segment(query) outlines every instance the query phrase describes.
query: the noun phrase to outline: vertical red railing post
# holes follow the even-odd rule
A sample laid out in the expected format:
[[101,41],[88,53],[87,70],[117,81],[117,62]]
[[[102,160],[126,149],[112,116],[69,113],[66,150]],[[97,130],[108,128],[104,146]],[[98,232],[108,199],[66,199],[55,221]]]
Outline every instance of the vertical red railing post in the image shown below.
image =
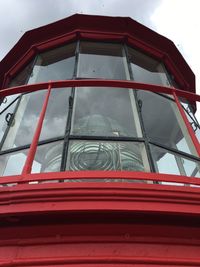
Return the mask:
[[51,86],[51,82],[50,81],[48,88],[48,89],[43,105],[39,118],[38,122],[33,138],[30,148],[28,152],[27,158],[23,168],[22,175],[31,173],[32,167],[33,162],[37,148],[37,146],[39,139],[43,123],[43,122],[47,107],[50,94],[52,85]]
[[182,107],[176,94],[175,90],[173,90],[173,94],[176,104],[178,107],[180,113],[183,119],[187,129],[191,138],[198,155],[199,157],[200,155],[200,145],[198,140],[192,128]]

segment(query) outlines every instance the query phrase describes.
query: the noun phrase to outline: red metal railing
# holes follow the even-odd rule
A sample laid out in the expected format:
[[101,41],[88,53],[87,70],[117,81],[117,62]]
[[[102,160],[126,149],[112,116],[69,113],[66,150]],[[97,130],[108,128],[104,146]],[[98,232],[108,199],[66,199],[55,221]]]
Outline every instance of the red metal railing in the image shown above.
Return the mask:
[[47,181],[71,179],[76,179],[77,177],[80,179],[104,179],[109,177],[111,179],[128,179],[147,180],[149,181],[178,183],[191,184],[200,186],[200,181],[196,178],[190,178],[185,176],[161,174],[157,173],[132,172],[122,171],[109,172],[93,171],[60,172],[50,173],[31,174],[31,170],[36,151],[39,138],[47,106],[51,88],[74,87],[83,87],[87,86],[104,87],[115,87],[127,89],[128,88],[168,94],[173,96],[179,110],[198,155],[200,156],[200,145],[180,103],[177,97],[183,97],[191,101],[196,101],[200,102],[200,96],[195,94],[170,87],[165,87],[157,85],[147,84],[130,81],[113,80],[91,79],[86,79],[82,80],[51,81],[46,83],[27,85],[5,89],[0,91],[0,98],[10,95],[18,93],[31,92],[43,89],[48,89],[47,93],[39,119],[37,127],[27,157],[22,173],[22,175],[9,176],[1,178],[1,184],[18,183],[16,184],[38,181]]

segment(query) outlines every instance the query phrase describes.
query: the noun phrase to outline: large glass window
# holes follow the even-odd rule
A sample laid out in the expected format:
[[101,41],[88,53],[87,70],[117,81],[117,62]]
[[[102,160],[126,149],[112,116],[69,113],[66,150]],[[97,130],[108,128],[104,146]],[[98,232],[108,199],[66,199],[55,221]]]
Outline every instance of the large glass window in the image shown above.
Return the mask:
[[169,80],[166,74],[166,71],[162,64],[156,60],[134,49],[129,47],[128,49],[129,59],[130,60],[133,77],[134,80],[138,82],[145,83],[167,86],[169,86],[170,85]]
[[49,99],[48,104],[43,123],[42,130],[40,136],[40,141],[48,139],[53,138],[64,136],[68,116],[69,104],[69,98],[71,94],[71,89],[69,88],[55,88],[57,89],[52,89],[51,92]]
[[[46,172],[95,170],[132,171],[148,171],[152,170],[161,173],[184,175],[192,177],[200,177],[200,163],[196,150],[172,95],[163,95],[141,90],[136,90],[121,88],[99,87],[79,87],[77,88],[52,88],[44,118],[35,156],[32,167],[32,173]],[[89,78],[121,80],[129,80],[131,76],[137,82],[168,86],[173,82],[169,77],[163,64],[138,50],[131,48],[126,49],[122,44],[113,43],[84,41],[68,44],[41,53],[12,79],[8,87],[57,80]],[[0,176],[21,174],[36,129],[43,105],[47,90],[36,91],[6,97],[0,105]],[[182,105],[197,137],[200,132],[200,127],[186,100],[181,99]]]
[[143,91],[142,90],[137,93],[140,102],[142,118],[144,123],[145,130],[148,137],[151,142],[159,143],[159,144],[167,147],[185,152],[189,154],[197,155],[196,151],[188,133],[185,125],[179,113],[179,111],[174,101],[170,99],[164,97],[151,92]]
[[9,127],[10,126],[12,125],[13,121],[14,112],[18,101],[19,101],[19,95],[17,94],[15,95],[13,95],[5,97],[2,102],[0,106],[0,143],[2,139],[4,135],[4,134]]
[[23,95],[19,104],[16,114],[14,114],[12,120],[12,124],[10,125],[8,133],[3,145],[3,150],[9,149],[22,146],[25,145],[31,144],[33,136],[34,133],[37,125],[37,123],[42,107],[46,93],[47,90],[41,90],[43,91],[39,91]]
[[85,78],[96,78],[119,79],[123,79],[125,80],[129,78],[127,63],[125,56],[123,54],[122,45],[116,44],[104,43],[84,42],[80,42],[80,50],[78,66],[78,72],[77,76]]
[[88,88],[76,88],[75,100],[74,109],[72,129],[72,134],[77,135],[102,136],[111,136],[115,137],[126,136],[130,136],[134,137],[139,136],[141,137],[141,131],[139,123],[133,91],[131,90],[120,88]]
[[22,150],[15,152],[2,155],[0,155],[0,175],[3,176],[16,175],[21,174],[23,168],[27,155],[28,150],[26,149],[27,150]]
[[9,87],[13,87],[27,84],[28,80],[31,75],[33,69],[33,65],[34,61],[33,59],[28,65],[27,63],[27,66],[16,75],[10,82],[8,86]]
[[191,159],[186,157],[184,157],[176,153],[173,153],[165,149],[152,145],[151,144],[151,149],[152,155],[156,169],[157,172],[161,173],[172,174],[189,176],[198,177],[200,178],[200,162]]
[[75,51],[76,45],[77,44],[73,43],[68,45],[47,51],[38,55],[34,66],[33,71],[28,82],[30,84],[32,83],[47,82],[51,80],[61,80],[72,79],[74,71],[75,57]]
[[67,164],[67,170],[75,171],[88,170],[107,170],[145,171],[149,171],[146,153],[145,151],[144,144],[140,143],[126,142],[117,142],[95,141],[91,141],[78,140],[74,141],[71,141],[68,151]]
[[32,173],[49,172],[58,172],[60,171],[62,155],[63,147],[63,141],[55,141],[57,142],[53,142],[38,146],[37,149],[35,157],[33,166],[32,167]]
[[[196,136],[200,143],[200,127],[199,122],[198,122],[196,117],[195,117],[193,109],[191,105],[187,100],[182,98],[181,101],[182,106],[184,110],[188,120],[189,121]],[[197,106],[198,108],[198,104],[197,102]],[[198,109],[197,112],[198,114]]]

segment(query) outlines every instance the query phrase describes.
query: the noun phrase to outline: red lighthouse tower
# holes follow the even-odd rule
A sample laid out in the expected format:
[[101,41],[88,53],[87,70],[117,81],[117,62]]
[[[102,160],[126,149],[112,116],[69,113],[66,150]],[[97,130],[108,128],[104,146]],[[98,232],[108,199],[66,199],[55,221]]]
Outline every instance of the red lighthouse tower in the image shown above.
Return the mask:
[[0,266],[127,266],[200,266],[200,260],[200,180],[200,148],[198,139],[200,135],[200,126],[195,117],[196,103],[200,98],[195,92],[195,76],[173,43],[169,40],[129,18],[75,15],[65,19],[25,33],[19,41],[0,63],[0,177]]

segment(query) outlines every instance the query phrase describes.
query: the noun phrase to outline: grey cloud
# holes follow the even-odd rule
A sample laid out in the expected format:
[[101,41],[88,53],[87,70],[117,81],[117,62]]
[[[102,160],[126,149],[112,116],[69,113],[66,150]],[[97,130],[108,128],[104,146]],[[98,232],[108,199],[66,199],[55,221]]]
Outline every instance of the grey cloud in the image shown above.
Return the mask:
[[9,0],[5,1],[1,0],[0,21],[0,59],[2,59],[6,54],[26,31],[30,30],[69,16],[75,13],[116,16],[128,16],[152,28],[151,22],[149,18],[151,14],[161,1],[159,0],[108,0],[86,0],[82,1],[78,0],[45,0],[41,1],[37,0]]

